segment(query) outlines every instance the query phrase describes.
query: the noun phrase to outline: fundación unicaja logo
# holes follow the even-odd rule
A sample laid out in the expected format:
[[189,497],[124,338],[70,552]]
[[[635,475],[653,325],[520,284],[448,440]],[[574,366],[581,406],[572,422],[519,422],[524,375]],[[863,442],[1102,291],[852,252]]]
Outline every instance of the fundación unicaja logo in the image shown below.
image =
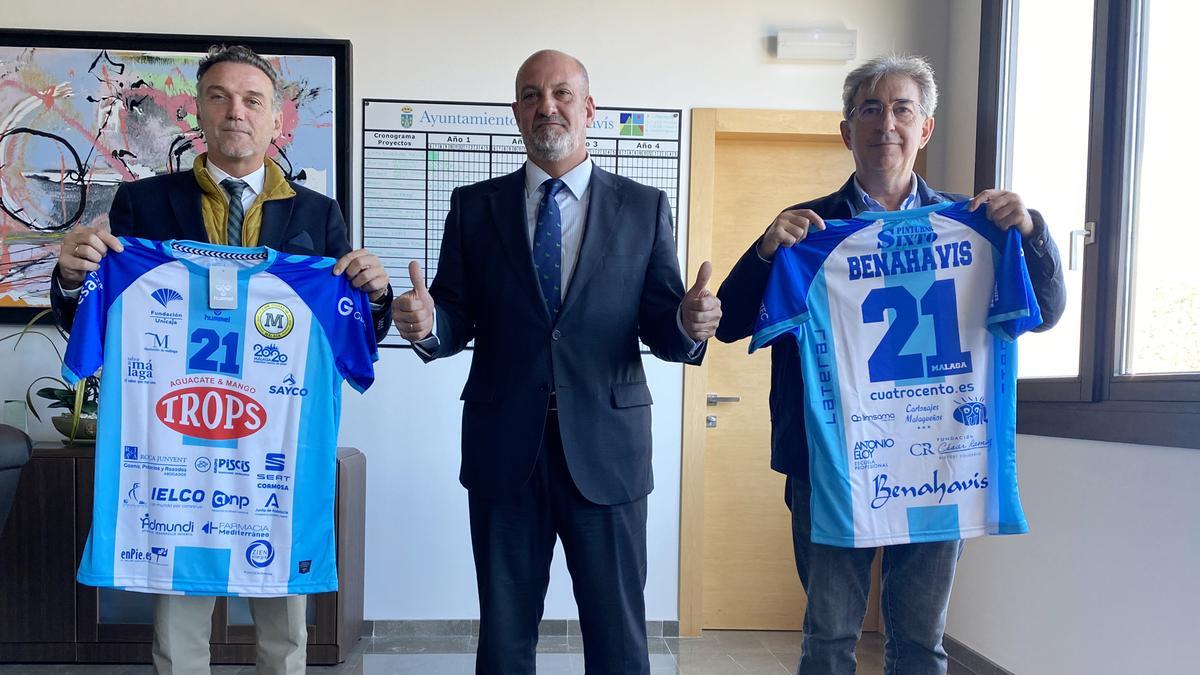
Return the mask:
[[151,297],[166,309],[170,303],[174,301],[181,300],[182,296],[179,292],[169,288],[160,288],[151,293]]
[[405,105],[401,108],[400,121],[401,127],[407,129],[412,127],[414,123],[414,114],[413,109],[410,105]]

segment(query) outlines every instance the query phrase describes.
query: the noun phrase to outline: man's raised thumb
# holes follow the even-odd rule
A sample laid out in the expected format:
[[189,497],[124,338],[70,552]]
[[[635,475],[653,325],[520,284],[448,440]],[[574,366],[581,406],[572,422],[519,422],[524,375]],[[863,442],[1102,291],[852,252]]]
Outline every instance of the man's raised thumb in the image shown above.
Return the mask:
[[414,290],[418,290],[425,293],[427,289],[424,281],[420,263],[414,260],[408,264],[408,273]]
[[700,294],[705,290],[712,275],[712,264],[708,261],[704,261],[701,265],[698,271],[696,281],[687,294],[695,296]]

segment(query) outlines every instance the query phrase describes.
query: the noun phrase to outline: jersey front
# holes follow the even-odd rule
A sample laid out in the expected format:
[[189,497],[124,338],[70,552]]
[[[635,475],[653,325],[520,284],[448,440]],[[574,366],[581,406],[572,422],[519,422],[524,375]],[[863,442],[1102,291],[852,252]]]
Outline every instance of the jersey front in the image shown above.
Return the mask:
[[812,541],[850,548],[1027,532],[1018,494],[1015,463],[1016,337],[1042,323],[1028,275],[1018,231],[995,228],[981,210],[970,214],[964,201],[894,212],[865,212],[850,221],[827,221],[827,230],[810,232],[804,242],[776,252],[750,351],[783,339],[797,339],[802,362],[812,495]]
[[73,383],[102,367],[93,521],[78,573],[81,584],[138,591],[208,595],[276,596],[337,590],[334,526],[337,436],[343,379],[360,392],[372,384],[377,353],[366,295],[332,272],[331,258],[286,255],[267,248],[234,248],[187,241],[158,242],[123,237],[124,251],[108,255],[85,281],[64,362],[64,376]]

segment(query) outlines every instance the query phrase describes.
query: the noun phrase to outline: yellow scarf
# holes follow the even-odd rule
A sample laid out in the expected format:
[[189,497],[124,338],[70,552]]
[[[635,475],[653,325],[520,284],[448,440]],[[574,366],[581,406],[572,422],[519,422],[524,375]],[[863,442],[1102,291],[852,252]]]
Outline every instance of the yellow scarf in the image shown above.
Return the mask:
[[[193,172],[202,193],[201,203],[203,220],[209,243],[224,245],[228,243],[227,227],[229,196],[216,182],[206,168],[206,153],[195,158]],[[296,194],[287,181],[282,171],[274,161],[267,159],[265,163],[265,174],[263,191],[257,197],[245,214],[242,227],[242,245],[249,247],[258,245],[262,219],[262,205],[268,201],[293,198]]]

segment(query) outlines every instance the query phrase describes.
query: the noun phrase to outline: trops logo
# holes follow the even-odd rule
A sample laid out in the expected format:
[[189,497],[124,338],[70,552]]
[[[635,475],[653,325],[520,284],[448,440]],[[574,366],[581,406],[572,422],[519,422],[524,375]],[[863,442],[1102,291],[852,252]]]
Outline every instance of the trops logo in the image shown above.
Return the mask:
[[232,390],[203,386],[196,386],[170,392],[158,400],[155,407],[155,412],[159,420],[168,427],[187,436],[212,440],[228,440],[249,436],[262,429],[266,421],[266,411],[263,406],[247,394]]

